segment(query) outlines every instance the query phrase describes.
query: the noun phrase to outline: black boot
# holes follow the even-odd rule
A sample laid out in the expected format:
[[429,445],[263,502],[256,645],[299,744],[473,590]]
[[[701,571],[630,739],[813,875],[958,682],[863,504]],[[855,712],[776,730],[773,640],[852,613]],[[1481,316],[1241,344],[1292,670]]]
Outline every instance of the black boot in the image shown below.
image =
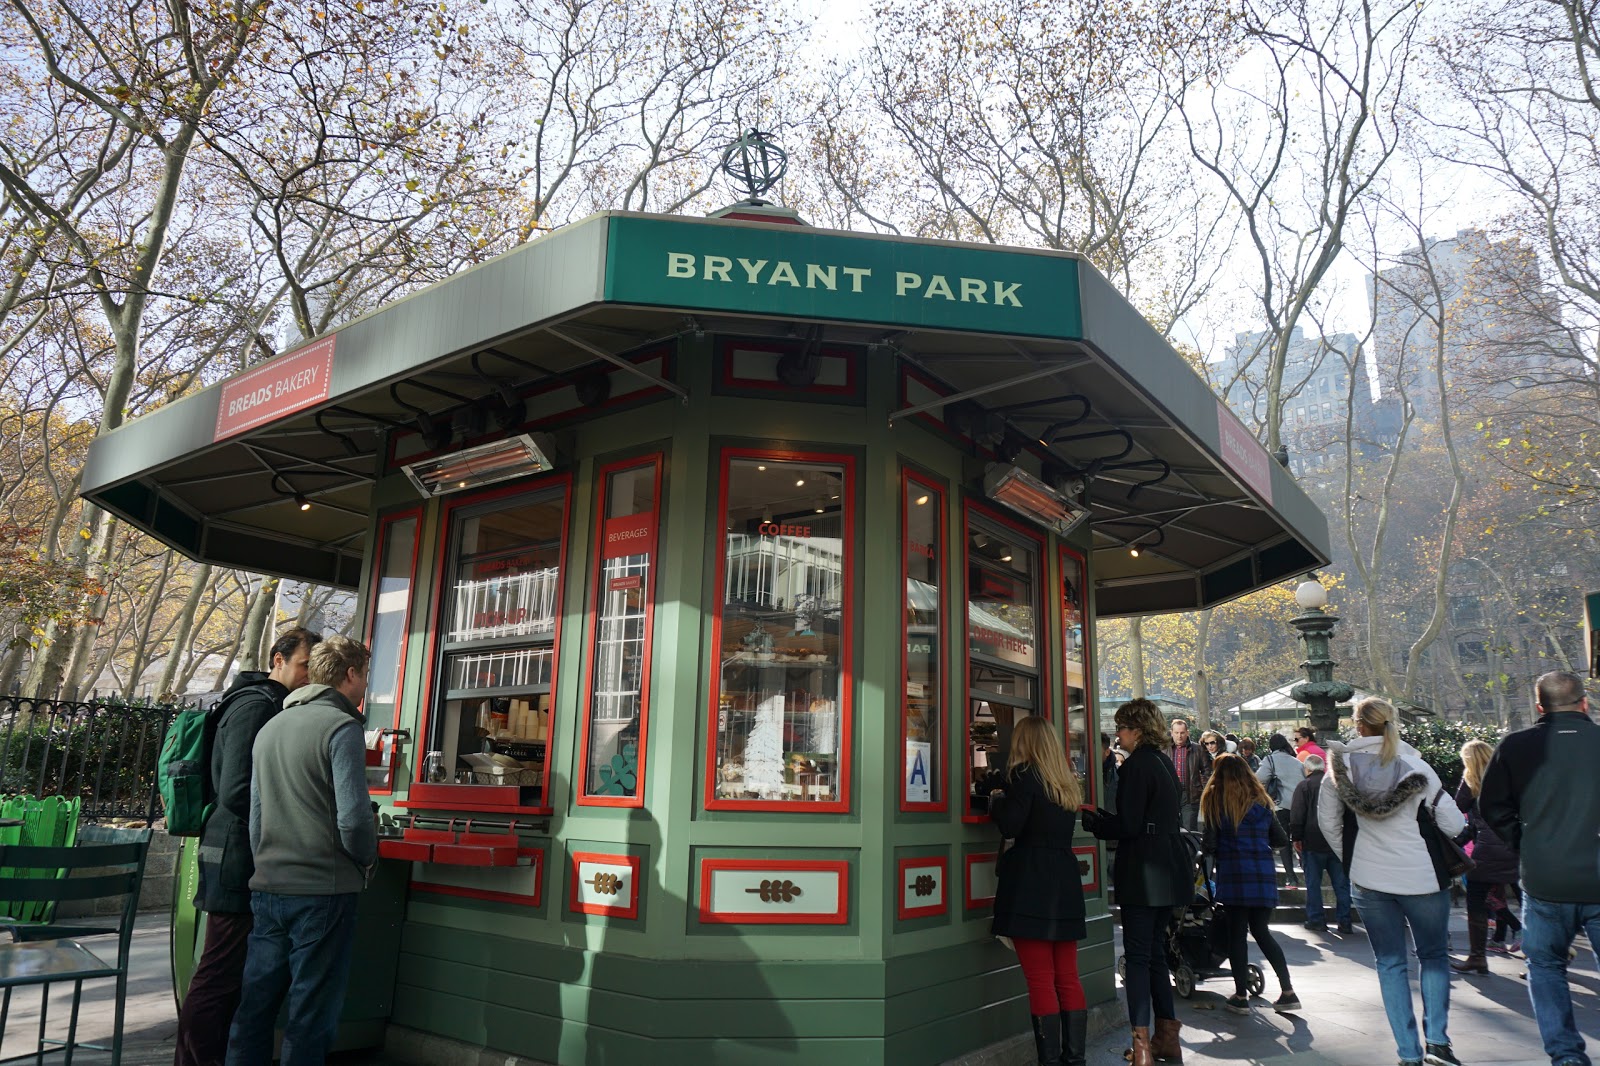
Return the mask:
[[1031,1016],[1039,1066],[1060,1066],[1062,1050],[1062,1017],[1059,1013],[1042,1016]]
[[1088,1010],[1062,1011],[1059,1016],[1063,1032],[1063,1048],[1060,1060],[1061,1066],[1086,1066],[1087,1018]]

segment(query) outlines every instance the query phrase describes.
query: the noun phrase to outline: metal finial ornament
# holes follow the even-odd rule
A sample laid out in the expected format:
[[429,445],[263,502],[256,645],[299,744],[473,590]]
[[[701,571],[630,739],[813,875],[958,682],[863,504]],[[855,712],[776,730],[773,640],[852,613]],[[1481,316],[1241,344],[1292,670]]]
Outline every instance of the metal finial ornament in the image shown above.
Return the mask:
[[749,202],[759,205],[765,203],[759,198],[782,179],[787,169],[787,154],[764,133],[754,128],[726,148],[719,168],[746,190]]

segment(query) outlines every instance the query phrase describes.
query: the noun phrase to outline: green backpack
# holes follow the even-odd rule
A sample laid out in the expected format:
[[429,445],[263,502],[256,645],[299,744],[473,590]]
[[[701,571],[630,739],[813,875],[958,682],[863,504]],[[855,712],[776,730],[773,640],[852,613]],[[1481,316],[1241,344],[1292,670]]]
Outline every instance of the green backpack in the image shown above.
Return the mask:
[[178,711],[165,735],[157,762],[157,780],[169,835],[181,837],[199,836],[215,804],[210,765],[217,727],[233,696],[254,686],[242,686],[231,691],[212,708],[192,708]]

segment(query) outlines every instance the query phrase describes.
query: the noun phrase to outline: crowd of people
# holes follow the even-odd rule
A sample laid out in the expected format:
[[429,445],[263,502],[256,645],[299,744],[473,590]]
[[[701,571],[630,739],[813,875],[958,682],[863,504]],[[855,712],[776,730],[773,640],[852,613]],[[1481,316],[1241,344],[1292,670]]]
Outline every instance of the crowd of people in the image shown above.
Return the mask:
[[[1578,675],[1555,670],[1535,683],[1536,725],[1507,735],[1497,747],[1473,740],[1462,749],[1463,779],[1452,797],[1419,751],[1402,741],[1395,707],[1378,697],[1356,703],[1353,739],[1320,741],[1310,727],[1270,738],[1268,752],[1259,758],[1250,740],[1206,731],[1195,741],[1185,720],[1168,723],[1157,706],[1144,698],[1126,702],[1114,712],[1115,736],[1101,734],[1108,806],[1080,809],[1081,793],[1056,733],[1043,718],[1026,719],[1015,732],[1002,786],[990,794],[990,813],[1008,843],[999,862],[993,932],[1013,941],[1028,990],[1039,1064],[1084,1064],[1087,1010],[1075,960],[1086,922],[1078,867],[1071,850],[1075,825],[1115,845],[1113,876],[1123,940],[1124,990],[1131,1040],[1124,1057],[1135,1066],[1183,1062],[1183,1044],[1165,946],[1166,930],[1196,900],[1198,851],[1210,876],[1209,895],[1220,908],[1234,988],[1226,1009],[1250,1012],[1248,940],[1253,938],[1280,985],[1275,1011],[1300,1009],[1285,956],[1268,923],[1279,898],[1274,853],[1292,880],[1298,858],[1306,883],[1306,928],[1327,929],[1322,877],[1332,882],[1338,930],[1353,932],[1353,906],[1364,925],[1400,1066],[1457,1066],[1448,1030],[1452,973],[1487,974],[1491,919],[1500,951],[1524,951],[1532,1012],[1552,1066],[1592,1066],[1574,1016],[1566,965],[1579,932],[1600,954],[1600,792],[1592,771],[1600,761],[1600,735]],[[1465,866],[1468,956],[1452,963],[1448,935],[1452,886]],[[1418,1026],[1407,962],[1408,944],[1418,959],[1423,1024]],[[1507,904],[1520,891],[1521,921]]]
[[377,860],[376,825],[365,775],[364,720],[359,709],[366,687],[370,652],[355,640],[292,628],[272,643],[268,672],[243,671],[216,708],[210,767],[214,805],[200,836],[196,907],[206,915],[204,947],[179,1014],[175,1066],[267,1066],[274,1058],[274,1035],[281,1008],[288,1002],[279,1059],[283,1066],[322,1066],[336,1034],[352,953],[357,897],[369,882]]

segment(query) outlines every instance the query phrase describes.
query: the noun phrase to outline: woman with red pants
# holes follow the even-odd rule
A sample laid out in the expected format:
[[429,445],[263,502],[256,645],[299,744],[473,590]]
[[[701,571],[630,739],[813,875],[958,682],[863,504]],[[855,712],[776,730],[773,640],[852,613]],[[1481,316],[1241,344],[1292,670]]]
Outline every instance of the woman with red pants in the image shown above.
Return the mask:
[[1081,1066],[1085,1062],[1087,1026],[1086,1003],[1077,968],[1077,942],[1085,937],[1085,910],[1078,864],[1071,848],[1082,790],[1066,761],[1060,739],[1048,719],[1028,715],[1013,727],[1004,788],[990,793],[989,814],[1004,835],[1016,842],[1000,857],[992,932],[1012,939],[1027,985],[1039,1066]]

